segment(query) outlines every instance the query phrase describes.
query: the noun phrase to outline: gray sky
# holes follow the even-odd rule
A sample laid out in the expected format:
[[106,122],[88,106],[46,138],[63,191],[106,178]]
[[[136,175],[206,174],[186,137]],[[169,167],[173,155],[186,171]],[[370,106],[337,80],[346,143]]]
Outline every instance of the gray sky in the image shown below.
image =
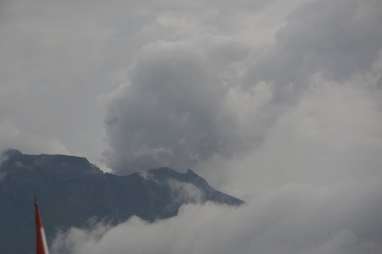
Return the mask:
[[211,206],[186,207],[178,217],[151,225],[133,219],[114,228],[101,225],[88,231],[74,229],[58,237],[54,245],[54,251],[61,254],[114,253],[135,253],[139,250],[145,253],[313,253],[381,253],[382,174],[382,2],[378,0],[250,0],[230,1],[226,0],[88,1],[5,0],[0,2],[0,148],[14,147],[26,152],[70,153],[85,156],[102,167],[109,167],[122,174],[154,167],[167,166],[183,169],[193,167],[214,185],[247,200],[248,206],[235,210]]
[[[229,1],[95,1],[29,1],[1,1],[0,31],[2,39],[0,49],[2,57],[0,61],[1,71],[0,133],[1,149],[15,147],[27,152],[63,152],[88,156],[94,161],[100,162],[108,144],[114,149],[113,138],[106,138],[104,121],[115,116],[106,116],[107,104],[113,104],[109,98],[120,92],[120,87],[140,80],[130,81],[133,67],[145,55],[146,61],[150,61],[150,57],[146,51],[152,48],[151,52],[159,57],[161,46],[167,43],[168,57],[167,61],[171,61],[172,54],[185,54],[183,61],[188,61],[188,57],[195,58],[189,61],[205,61],[198,58],[197,54],[210,54],[205,64],[210,65],[211,70],[204,70],[206,75],[215,80],[215,87],[222,87],[222,78],[229,79],[235,62],[242,62],[247,58],[251,51],[273,40],[272,36],[282,18],[295,6],[276,2],[274,10],[265,8],[274,3],[269,1],[239,1],[234,4]],[[178,70],[158,70],[158,74],[163,76],[162,84],[167,79],[162,75],[171,75]],[[198,93],[205,89],[214,89],[200,83]],[[213,91],[211,95],[217,97],[222,95]],[[260,12],[266,9],[269,15]],[[158,148],[154,145],[148,149]],[[195,75],[195,79],[203,78]],[[134,129],[126,133],[134,133]],[[188,86],[184,84],[180,89]]]

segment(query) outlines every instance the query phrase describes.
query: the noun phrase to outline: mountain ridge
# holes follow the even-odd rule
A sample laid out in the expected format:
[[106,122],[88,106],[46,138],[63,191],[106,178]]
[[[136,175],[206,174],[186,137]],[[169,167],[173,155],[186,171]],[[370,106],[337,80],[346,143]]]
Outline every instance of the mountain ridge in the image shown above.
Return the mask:
[[241,200],[219,191],[210,186],[207,181],[190,169],[185,172],[180,172],[165,167],[124,175],[116,175],[104,172],[85,158],[69,155],[25,154],[13,149],[5,152],[0,167],[0,195],[2,214],[0,218],[0,234],[2,238],[0,246],[0,253],[4,254],[13,253],[31,253],[30,248],[33,244],[33,221],[32,200],[33,194],[38,196],[46,225],[48,240],[51,240],[58,231],[66,230],[71,227],[86,227],[89,221],[107,221],[113,225],[127,220],[132,216],[137,216],[149,222],[175,216],[183,204],[212,202],[223,205],[236,206],[243,204]]

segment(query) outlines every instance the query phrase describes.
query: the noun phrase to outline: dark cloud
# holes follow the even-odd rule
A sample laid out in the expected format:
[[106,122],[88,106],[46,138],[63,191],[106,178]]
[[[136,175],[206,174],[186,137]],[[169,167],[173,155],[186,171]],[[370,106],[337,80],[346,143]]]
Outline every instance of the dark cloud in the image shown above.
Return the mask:
[[139,170],[163,166],[169,166],[179,168],[189,167],[216,154],[230,154],[230,142],[235,134],[235,127],[232,117],[225,110],[225,103],[226,90],[209,66],[207,59],[194,49],[170,43],[166,44],[159,43],[150,47],[144,51],[135,65],[129,72],[129,83],[112,103],[106,122],[112,150],[110,152],[112,168],[119,170]]
[[[299,7],[289,15],[284,26],[275,34],[275,43],[261,53],[255,51],[252,58],[247,59],[247,50],[243,44],[228,43],[223,46],[208,46],[208,40],[203,44],[188,40],[188,54],[179,53],[179,44],[168,43],[167,50],[160,54],[154,50],[142,53],[145,59],[139,61],[129,72],[129,85],[113,105],[107,122],[111,148],[109,155],[114,167],[125,166],[134,170],[155,166],[155,164],[177,167],[189,167],[208,160],[216,155],[225,156],[240,152],[241,148],[251,149],[261,143],[272,126],[292,105],[297,103],[311,82],[318,76],[325,80],[344,82],[370,71],[378,57],[378,53],[382,48],[382,38],[379,28],[382,24],[381,5],[376,1],[368,1],[361,3],[357,1],[325,1],[310,2]],[[255,86],[267,86],[272,98],[265,100],[263,92]],[[195,56],[201,52],[208,57],[208,61]],[[248,119],[243,127],[240,117]],[[233,106],[231,100],[243,100]],[[244,99],[249,97],[248,104],[244,106]],[[261,106],[255,105],[264,99]],[[184,126],[179,125],[184,121],[188,124]],[[243,109],[250,108],[244,115]]]
[[[33,152],[49,152],[66,151],[86,156],[98,161],[105,146],[105,136],[103,122],[105,116],[103,97],[125,80],[125,73],[142,46],[159,40],[168,41],[186,40],[211,35],[220,35],[222,27],[216,26],[216,21],[223,18],[228,23],[236,19],[238,13],[261,10],[270,1],[239,1],[235,3],[228,1],[175,1],[171,0],[151,1],[130,1],[114,0],[110,2],[81,0],[77,1],[52,1],[40,0],[34,1],[17,0],[0,2],[0,34],[3,39],[0,43],[0,52],[2,56],[0,63],[0,135],[1,147],[16,147]],[[29,137],[27,144],[23,144],[21,137]],[[51,149],[58,144],[66,149]],[[224,34],[228,39],[230,35]]]

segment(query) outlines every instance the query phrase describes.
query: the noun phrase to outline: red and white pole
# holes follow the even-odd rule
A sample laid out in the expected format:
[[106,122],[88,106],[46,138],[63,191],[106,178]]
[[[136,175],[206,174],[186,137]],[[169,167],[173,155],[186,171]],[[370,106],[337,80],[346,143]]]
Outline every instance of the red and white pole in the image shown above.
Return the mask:
[[49,254],[46,238],[45,232],[41,218],[41,217],[38,205],[36,200],[34,201],[35,215],[35,219],[36,239],[36,254]]

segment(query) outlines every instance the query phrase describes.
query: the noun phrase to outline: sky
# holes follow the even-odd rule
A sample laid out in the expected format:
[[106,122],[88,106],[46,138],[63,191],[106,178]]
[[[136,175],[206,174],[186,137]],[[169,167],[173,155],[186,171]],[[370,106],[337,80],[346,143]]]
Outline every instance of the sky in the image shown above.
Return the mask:
[[164,166],[180,169],[193,168],[214,186],[244,199],[248,204],[238,209],[209,205],[184,207],[178,217],[148,225],[136,218],[117,226],[97,225],[90,229],[73,229],[58,236],[52,246],[55,254],[116,253],[279,253],[382,253],[382,184],[382,2],[378,0],[193,0],[128,0],[94,1],[0,0],[0,150],[12,147],[28,153],[61,153],[85,156],[101,167],[123,174]]

